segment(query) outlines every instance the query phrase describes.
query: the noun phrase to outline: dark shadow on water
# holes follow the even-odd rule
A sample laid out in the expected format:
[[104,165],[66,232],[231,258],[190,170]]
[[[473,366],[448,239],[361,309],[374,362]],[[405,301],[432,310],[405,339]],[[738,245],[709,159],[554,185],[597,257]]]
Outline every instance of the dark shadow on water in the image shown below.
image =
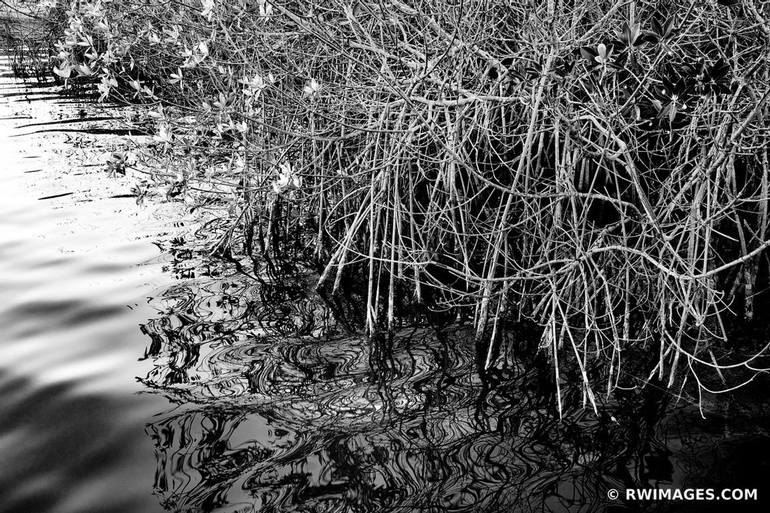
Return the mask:
[[38,126],[44,126],[59,125],[79,123],[102,121],[116,120],[116,117],[98,116],[89,116],[87,117],[82,117],[71,119],[66,119],[44,122],[32,123],[19,125],[15,128],[19,129]]
[[148,466],[141,459],[149,454],[141,450],[145,445],[136,423],[128,420],[123,416],[137,406],[138,401],[78,393],[66,384],[38,385],[0,369],[0,395],[5,403],[0,418],[0,443],[3,447],[4,460],[0,469],[0,512],[9,513],[54,511],[76,511],[80,513],[158,511],[156,500],[147,488],[151,480],[142,469]]
[[4,93],[0,94],[0,97],[7,98],[21,98],[28,99],[31,101],[48,101],[62,97],[62,92],[57,91],[32,92],[24,90],[26,91],[16,91],[8,93]]
[[22,137],[35,134],[48,133],[80,133],[94,135],[130,136],[152,135],[152,132],[145,129],[141,129],[99,128],[85,128],[79,129],[55,128],[53,129],[47,129],[37,130],[21,134],[15,134],[10,137]]
[[[214,511],[467,512],[536,511],[715,511],[718,503],[610,501],[606,493],[612,488],[757,487],[761,496],[770,489],[760,476],[767,475],[770,422],[769,408],[739,416],[724,410],[710,412],[710,421],[699,422],[696,407],[674,403],[672,394],[660,385],[618,394],[600,403],[600,416],[580,407],[580,389],[565,392],[575,398],[560,421],[554,403],[554,388],[547,360],[526,354],[478,378],[471,330],[462,327],[402,329],[392,337],[380,336],[371,340],[345,335],[323,302],[289,287],[258,283],[238,274],[219,279],[194,277],[152,301],[162,314],[140,327],[149,340],[145,355],[155,367],[142,381],[181,406],[146,427],[158,457],[154,491],[169,511],[200,512]],[[181,273],[197,253],[177,247],[173,266]],[[740,511],[761,511],[764,503],[741,502]]]

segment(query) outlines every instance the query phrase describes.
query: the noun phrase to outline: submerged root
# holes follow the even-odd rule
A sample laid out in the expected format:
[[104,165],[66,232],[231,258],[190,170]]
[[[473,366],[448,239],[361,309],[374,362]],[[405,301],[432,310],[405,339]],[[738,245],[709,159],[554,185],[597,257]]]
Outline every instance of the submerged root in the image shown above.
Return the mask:
[[[227,0],[203,13],[181,5],[150,3],[122,19],[123,7],[114,3],[103,6],[132,68],[109,67],[108,75],[134,87],[110,92],[170,104],[158,113],[159,139],[167,153],[182,145],[197,154],[230,156],[230,182],[242,215],[232,217],[243,234],[245,251],[277,277],[284,262],[304,261],[319,272],[319,287],[328,293],[340,292],[351,274],[360,285],[363,329],[372,334],[395,329],[404,316],[421,309],[472,322],[485,369],[493,367],[509,347],[498,344],[508,321],[526,321],[539,327],[540,350],[551,357],[556,385],[568,374],[584,382],[583,404],[594,405],[596,394],[627,383],[628,362],[643,356],[656,356],[642,372],[634,366],[633,376],[681,389],[690,376],[704,389],[703,371],[760,370],[756,357],[735,361],[719,359],[733,319],[750,318],[767,305],[768,267],[768,121],[767,13],[754,12],[750,18],[713,2],[683,5],[667,2],[480,2],[365,2],[269,2],[270,12]],[[194,115],[192,122],[169,114],[173,106]],[[224,235],[217,248],[233,248],[233,230]]]

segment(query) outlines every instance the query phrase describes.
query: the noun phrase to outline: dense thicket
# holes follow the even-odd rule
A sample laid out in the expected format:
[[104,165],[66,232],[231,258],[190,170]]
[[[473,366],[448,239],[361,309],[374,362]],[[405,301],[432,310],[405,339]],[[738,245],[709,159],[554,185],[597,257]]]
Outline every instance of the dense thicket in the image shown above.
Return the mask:
[[[365,277],[365,324],[368,331],[393,326],[406,299],[472,317],[489,366],[494,364],[501,323],[516,316],[540,326],[541,348],[553,358],[556,378],[569,367],[584,380],[587,401],[598,384],[588,370],[598,361],[610,391],[623,376],[627,355],[655,355],[641,379],[657,376],[672,385],[681,377],[696,377],[707,369],[753,368],[752,361],[721,360],[712,350],[725,336],[724,319],[756,316],[755,297],[768,280],[768,125],[770,1],[620,1],[362,0],[286,1],[206,0],[202,1],[76,2],[69,8],[54,72],[67,81],[95,78],[102,98],[122,98],[146,104],[153,110],[159,142],[167,156],[194,155],[225,163],[239,205],[225,246],[240,232],[250,253],[271,262],[303,256],[322,264],[321,285],[336,289],[349,274]],[[210,178],[204,160],[196,166],[180,166],[179,187]]]

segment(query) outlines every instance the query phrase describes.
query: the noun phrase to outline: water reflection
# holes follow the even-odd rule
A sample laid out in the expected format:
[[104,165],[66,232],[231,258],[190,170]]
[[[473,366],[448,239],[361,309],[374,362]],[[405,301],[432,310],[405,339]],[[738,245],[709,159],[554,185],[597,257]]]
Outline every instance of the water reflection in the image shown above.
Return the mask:
[[[717,511],[720,503],[669,504],[608,502],[607,489],[645,486],[759,488],[760,497],[769,496],[765,477],[770,471],[770,399],[766,399],[767,380],[755,383],[730,400],[708,404],[709,421],[703,423],[692,407],[671,409],[671,393],[659,387],[618,393],[603,405],[601,418],[579,408],[580,390],[564,390],[570,407],[560,421],[555,412],[553,383],[547,363],[525,354],[480,377],[468,330],[412,329],[370,341],[350,336],[331,312],[335,306],[306,295],[307,283],[261,283],[216,264],[180,239],[160,244],[170,257],[168,263],[139,238],[156,232],[117,183],[100,181],[96,170],[80,179],[53,166],[72,164],[50,140],[29,139],[47,148],[46,158],[27,154],[9,140],[18,119],[50,119],[6,101],[1,127],[8,170],[1,176],[5,199],[0,205],[0,319],[4,328],[0,380],[3,414],[0,418],[0,512],[150,512],[160,503],[166,510],[184,512],[309,511],[469,512],[532,511]],[[155,295],[161,268],[181,281]],[[135,395],[131,377],[147,369],[140,381],[157,396]],[[140,298],[146,291],[157,314],[149,320]],[[84,199],[84,192],[102,191],[111,204]],[[147,341],[141,364],[132,367],[140,337]],[[740,511],[767,510],[762,503],[741,503]],[[166,396],[176,407],[153,417],[167,402],[158,396]],[[154,466],[154,498],[148,494],[150,468]],[[510,347],[522,342],[511,332]],[[81,191],[64,197],[61,191]]]
[[669,393],[632,391],[613,399],[614,421],[580,408],[579,401],[559,420],[553,401],[553,389],[546,363],[533,358],[512,361],[479,379],[470,330],[411,329],[370,341],[344,334],[324,302],[277,291],[236,273],[225,279],[196,279],[174,287],[153,301],[160,314],[140,327],[149,340],[145,356],[154,366],[142,382],[168,396],[178,407],[147,426],[157,456],[155,492],[169,511],[362,511],[424,512],[463,511],[598,511],[638,507],[606,500],[607,489],[671,484],[675,477],[671,451],[654,436],[668,404]]

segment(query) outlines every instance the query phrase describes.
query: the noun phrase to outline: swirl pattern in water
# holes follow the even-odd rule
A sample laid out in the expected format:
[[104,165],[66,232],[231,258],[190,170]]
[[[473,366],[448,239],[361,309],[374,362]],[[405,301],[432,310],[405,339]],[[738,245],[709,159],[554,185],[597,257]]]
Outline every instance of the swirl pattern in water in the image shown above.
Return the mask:
[[[533,362],[512,362],[479,378],[470,330],[413,329],[370,340],[338,333],[330,311],[323,303],[303,295],[236,275],[227,279],[190,281],[172,288],[153,302],[162,314],[141,327],[150,340],[145,357],[153,360],[155,366],[143,382],[167,395],[178,406],[147,427],[158,457],[154,490],[168,510],[189,512],[216,511],[398,512],[597,511],[607,507],[606,490],[611,487],[671,478],[671,467],[662,449],[657,464],[645,467],[629,445],[630,438],[646,444],[665,401],[645,399],[643,407],[652,412],[633,437],[612,422],[598,420],[591,410],[572,409],[559,421],[548,375]],[[648,448],[644,456],[649,463],[655,451]]]

